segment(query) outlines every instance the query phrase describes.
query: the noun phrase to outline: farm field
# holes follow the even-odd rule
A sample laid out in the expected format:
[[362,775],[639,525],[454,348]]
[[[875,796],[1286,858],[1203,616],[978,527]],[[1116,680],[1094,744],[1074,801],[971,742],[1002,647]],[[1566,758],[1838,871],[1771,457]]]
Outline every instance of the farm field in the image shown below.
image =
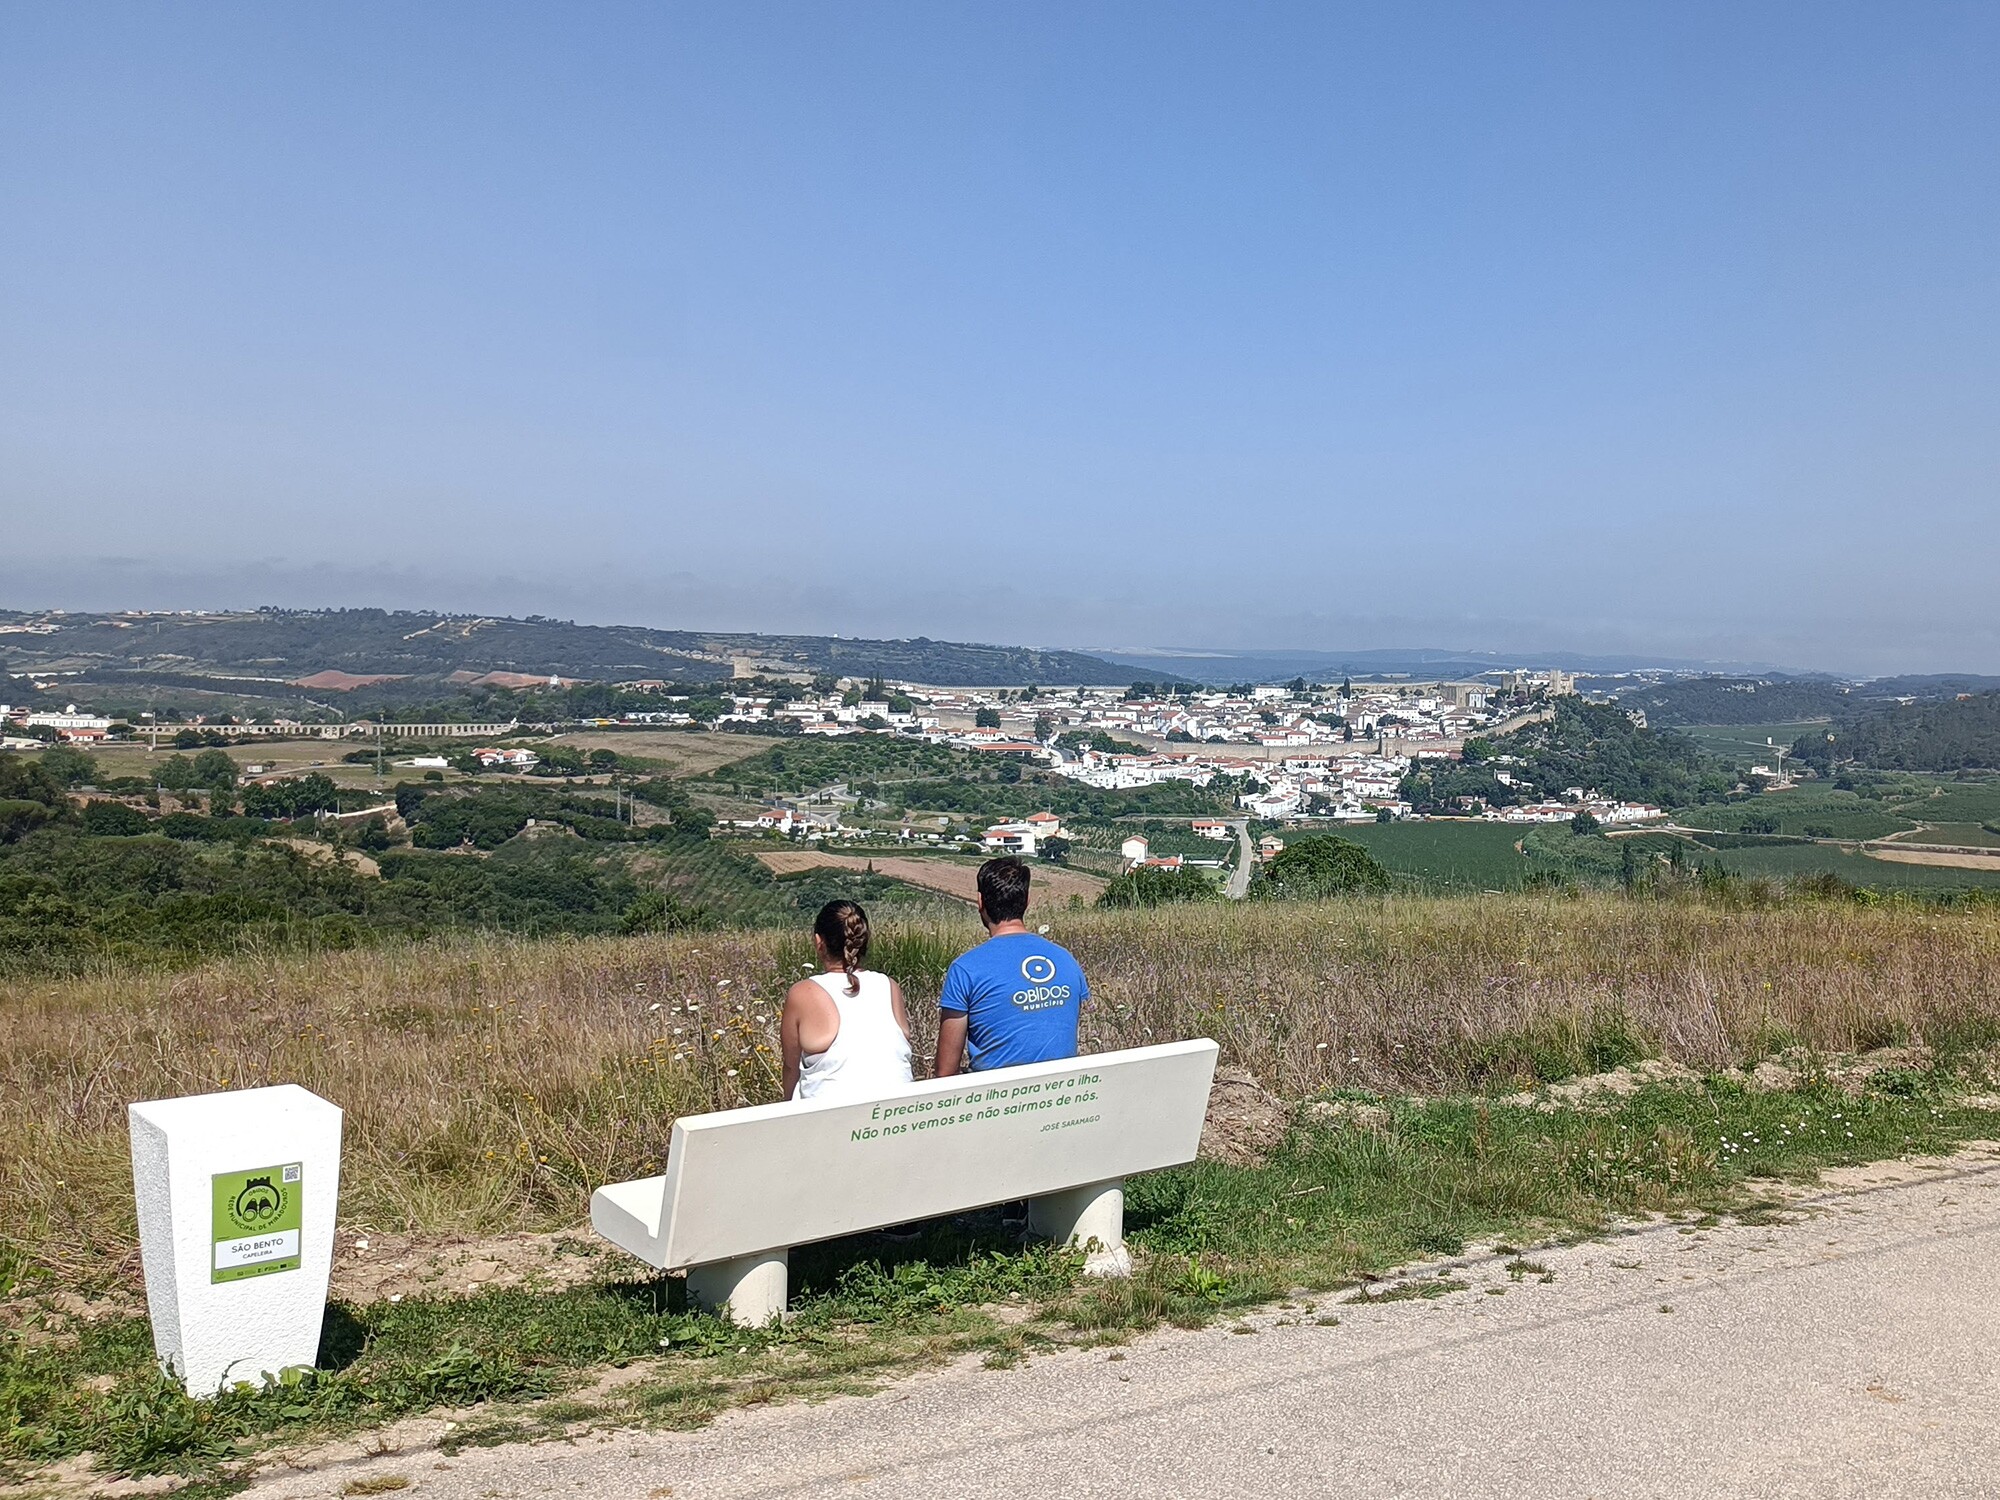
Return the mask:
[[1888,842],[1924,845],[1933,844],[1978,848],[1990,847],[2000,852],[2000,835],[1980,823],[1927,823],[1914,830],[1889,836]]
[[770,749],[770,740],[756,736],[692,731],[592,729],[554,736],[541,743],[559,744],[586,751],[601,748],[655,763],[659,773],[680,777],[697,777]]
[[[816,869],[867,872],[942,893],[969,904],[976,900],[976,864],[943,858],[847,855],[808,850],[760,851],[755,857],[776,875],[793,875]],[[1087,905],[1103,890],[1107,882],[1092,875],[1039,863],[1033,867],[1030,913],[1067,905],[1073,898]]]
[[1703,853],[1699,858],[1719,862],[1723,868],[1739,875],[1784,878],[1831,872],[1852,884],[1884,891],[1939,891],[1969,888],[2000,891],[2000,863],[1989,869],[1972,869],[1931,862],[1953,856],[1934,856],[1920,861],[1920,851],[1904,851],[1895,857],[1879,857],[1830,843],[1727,850]]
[[[1762,831],[1793,836],[1874,839],[1914,829],[1915,821],[1894,811],[1890,802],[1869,799],[1818,784],[1809,784],[1733,803],[1680,809],[1673,820],[1683,826],[1725,832]],[[1765,819],[1775,820],[1775,828],[1757,829],[1754,825]]]
[[1825,731],[1829,726],[1829,720],[1779,722],[1744,725],[1711,725],[1679,726],[1679,731],[1696,740],[1705,751],[1736,764],[1770,764],[1777,748],[1789,748],[1800,735]]
[[1421,822],[1367,823],[1338,826],[1330,831],[1367,849],[1391,874],[1428,889],[1439,891],[1511,890],[1517,888],[1530,867],[1515,846],[1525,830],[1516,826],[1483,822],[1434,820]]
[[[376,782],[372,764],[365,766],[343,764],[342,755],[364,746],[360,740],[331,741],[316,739],[276,740],[227,747],[225,752],[240,766],[265,765],[280,773],[319,769],[345,787]],[[167,741],[151,754],[144,742],[118,743],[92,747],[87,751],[96,762],[103,777],[150,777],[160,763],[176,753],[192,758],[199,750],[176,751]]]
[[1910,777],[1911,794],[1896,799],[1896,810],[1903,815],[1929,823],[1977,823],[2000,822],[2000,778],[1987,778],[1976,781],[1938,780]]
[[1892,863],[1954,869],[2000,873],[2000,848],[1990,853],[1921,849],[1899,849],[1892,847],[1877,846],[1867,851],[1870,858]]

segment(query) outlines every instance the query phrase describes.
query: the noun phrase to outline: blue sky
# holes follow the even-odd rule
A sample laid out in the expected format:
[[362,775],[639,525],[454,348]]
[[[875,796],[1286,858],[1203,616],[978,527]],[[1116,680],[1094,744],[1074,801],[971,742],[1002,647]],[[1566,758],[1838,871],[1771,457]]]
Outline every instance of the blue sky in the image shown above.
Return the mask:
[[2000,669],[2000,8],[1989,4],[930,4],[11,5],[0,29],[0,604],[53,606],[401,603],[684,626],[913,634],[1065,645],[1639,651],[1839,669]]

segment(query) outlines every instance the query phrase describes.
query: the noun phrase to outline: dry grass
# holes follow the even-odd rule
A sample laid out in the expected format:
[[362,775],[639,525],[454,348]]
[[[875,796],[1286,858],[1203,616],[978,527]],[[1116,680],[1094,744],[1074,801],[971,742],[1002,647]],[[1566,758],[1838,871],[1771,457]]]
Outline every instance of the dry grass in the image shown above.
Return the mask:
[[[71,1282],[136,1273],[125,1120],[127,1101],[272,1082],[297,1081],[347,1108],[343,1221],[387,1230],[462,1231],[557,1227],[580,1220],[592,1185],[657,1170],[675,1114],[768,1100],[776,1093],[774,1003],[806,958],[803,941],[787,934],[743,933],[535,943],[471,938],[369,953],[236,959],[181,973],[134,972],[0,984],[0,1231],[31,1261]],[[1793,1042],[1836,1053],[1910,1039],[1948,1050],[2000,1040],[2000,912],[1812,904],[1749,912],[1599,898],[1490,897],[1058,915],[1052,919],[1093,980],[1085,1046],[1093,1050],[1202,1033],[1287,1098],[1345,1086],[1387,1092],[1497,1087],[1601,1060],[1596,1049],[1633,1045],[1702,1069],[1723,1066]],[[969,921],[888,932],[882,959],[919,1001],[934,996],[944,962],[977,936]]]

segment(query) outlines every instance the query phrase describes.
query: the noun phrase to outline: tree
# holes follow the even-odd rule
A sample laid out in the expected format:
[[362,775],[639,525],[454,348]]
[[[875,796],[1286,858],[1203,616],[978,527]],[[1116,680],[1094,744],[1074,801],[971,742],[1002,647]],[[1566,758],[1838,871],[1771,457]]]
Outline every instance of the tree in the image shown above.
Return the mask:
[[1059,836],[1042,840],[1039,846],[1039,852],[1042,858],[1054,863],[1062,863],[1066,861],[1073,847],[1070,840]]
[[1295,838],[1253,877],[1251,895],[1264,899],[1316,899],[1368,890],[1385,890],[1391,885],[1390,876],[1361,845],[1331,834],[1315,834]]
[[177,753],[167,757],[154,769],[154,781],[159,787],[172,791],[185,791],[195,784],[192,764],[187,756]]
[[980,707],[975,712],[975,725],[980,728],[997,729],[1001,728],[1001,719],[998,710],[992,707]]
[[1588,811],[1579,810],[1571,817],[1569,826],[1573,834],[1579,836],[1589,836],[1597,834],[1600,829],[1599,820]]
[[1053,736],[1055,729],[1055,724],[1051,715],[1046,712],[1038,714],[1034,722],[1033,737],[1039,742],[1045,742]]
[[238,779],[239,768],[232,758],[221,749],[208,749],[195,756],[190,764],[191,785],[217,791],[233,792]]
[[330,779],[321,773],[315,772],[304,777],[279,781],[269,785],[250,785],[242,794],[245,815],[270,819],[293,819],[336,808],[338,804],[338,788]]
[[61,783],[41,764],[7,752],[0,752],[0,844],[13,842],[36,828],[65,817],[71,806]]
[[58,744],[41,754],[41,763],[44,770],[64,786],[73,787],[97,781],[98,767],[93,757],[71,746]]

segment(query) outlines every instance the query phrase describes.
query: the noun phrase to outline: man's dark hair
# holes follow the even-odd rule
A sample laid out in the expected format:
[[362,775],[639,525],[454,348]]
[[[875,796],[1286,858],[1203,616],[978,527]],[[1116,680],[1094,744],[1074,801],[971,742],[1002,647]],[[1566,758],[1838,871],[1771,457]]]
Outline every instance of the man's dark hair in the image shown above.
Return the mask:
[[1031,873],[1028,866],[1018,857],[1004,856],[983,862],[977,873],[977,885],[987,920],[994,924],[1023,919],[1028,905]]

